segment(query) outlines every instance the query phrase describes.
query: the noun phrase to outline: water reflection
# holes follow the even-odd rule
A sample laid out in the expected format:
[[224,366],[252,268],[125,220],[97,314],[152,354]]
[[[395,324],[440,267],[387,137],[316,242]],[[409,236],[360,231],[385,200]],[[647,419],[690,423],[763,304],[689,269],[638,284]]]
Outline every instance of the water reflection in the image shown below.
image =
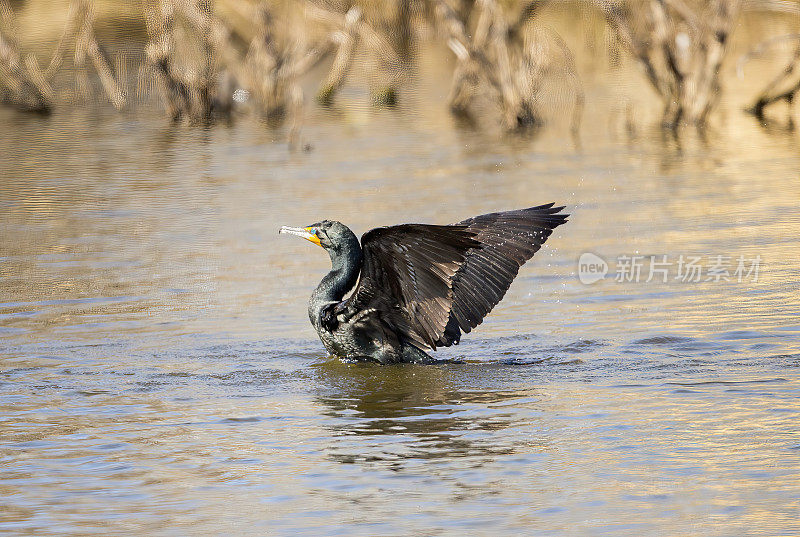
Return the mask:
[[[501,455],[508,455],[523,447],[527,451],[547,448],[547,440],[534,438],[544,393],[533,387],[521,389],[498,389],[492,378],[492,369],[468,364],[459,365],[382,367],[371,364],[344,364],[338,361],[327,361],[313,366],[324,387],[314,399],[329,409],[324,413],[333,419],[330,426],[331,432],[336,441],[330,448],[330,456],[341,463],[386,462],[397,470],[403,467],[403,460],[449,459],[464,457],[473,458],[475,466],[486,463]],[[524,439],[512,439],[516,435],[494,434],[507,429],[516,429],[523,427],[532,432],[532,436]]]

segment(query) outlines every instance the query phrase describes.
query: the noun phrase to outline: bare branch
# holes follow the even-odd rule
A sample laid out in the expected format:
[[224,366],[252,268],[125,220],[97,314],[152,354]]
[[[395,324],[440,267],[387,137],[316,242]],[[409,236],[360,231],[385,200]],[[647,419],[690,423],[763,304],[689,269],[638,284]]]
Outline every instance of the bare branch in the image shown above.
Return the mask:
[[[42,74],[35,59],[31,55],[23,60],[15,44],[9,40],[0,32],[0,82],[0,86],[4,86],[11,91],[11,104],[23,110],[42,113],[48,113],[52,111],[53,105],[53,91]],[[4,18],[9,16],[10,11],[3,13]],[[22,68],[24,63],[26,68]]]
[[785,101],[789,105],[793,104],[795,96],[800,89],[800,77],[793,81],[791,80],[800,70],[800,45],[798,45],[793,54],[789,62],[778,76],[773,79],[761,92],[754,103],[746,110],[760,119],[764,119],[764,109],[768,106],[776,102]]
[[343,29],[335,34],[339,47],[329,73],[323,82],[317,96],[318,101],[323,104],[331,104],[335,95],[344,83],[345,79],[350,68],[358,39],[357,27],[362,15],[360,8],[352,7],[346,14]]

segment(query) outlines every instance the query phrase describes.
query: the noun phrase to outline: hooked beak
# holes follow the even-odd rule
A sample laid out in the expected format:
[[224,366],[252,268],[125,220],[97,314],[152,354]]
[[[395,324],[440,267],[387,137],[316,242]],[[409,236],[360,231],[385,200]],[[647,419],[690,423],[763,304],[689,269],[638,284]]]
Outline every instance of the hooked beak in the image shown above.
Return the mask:
[[302,228],[296,227],[282,226],[278,233],[283,233],[295,235],[299,236],[321,247],[321,244],[319,239],[311,227]]

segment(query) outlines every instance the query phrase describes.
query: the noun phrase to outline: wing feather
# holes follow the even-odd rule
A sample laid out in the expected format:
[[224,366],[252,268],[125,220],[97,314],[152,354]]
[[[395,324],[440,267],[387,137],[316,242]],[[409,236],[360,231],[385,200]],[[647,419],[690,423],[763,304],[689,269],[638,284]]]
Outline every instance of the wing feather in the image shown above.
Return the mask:
[[460,270],[456,273],[453,283],[453,298],[450,317],[444,333],[435,343],[441,346],[448,346],[459,342],[462,333],[468,333],[481,323],[483,319],[503,297],[522,265],[538,251],[556,227],[564,223],[568,215],[558,213],[565,207],[556,207],[551,203],[527,209],[481,215],[458,223],[474,233],[482,247],[469,251]]
[[409,224],[374,229],[362,235],[363,264],[359,282],[353,294],[345,303],[352,312],[370,308],[379,313],[382,321],[408,341],[420,347],[433,349],[458,343],[462,333],[471,332],[503,297],[522,265],[537,252],[555,227],[564,223],[568,215],[559,213],[564,207],[555,207],[553,203],[527,209],[482,215],[448,226]]
[[379,311],[384,321],[411,341],[423,347],[435,348],[435,341],[441,337],[448,322],[452,303],[452,283],[455,275],[462,266],[468,252],[479,246],[472,233],[464,226],[442,226],[415,224],[405,224],[371,230],[362,236],[363,263],[361,277],[352,297],[348,300],[348,307],[357,310],[371,307]]

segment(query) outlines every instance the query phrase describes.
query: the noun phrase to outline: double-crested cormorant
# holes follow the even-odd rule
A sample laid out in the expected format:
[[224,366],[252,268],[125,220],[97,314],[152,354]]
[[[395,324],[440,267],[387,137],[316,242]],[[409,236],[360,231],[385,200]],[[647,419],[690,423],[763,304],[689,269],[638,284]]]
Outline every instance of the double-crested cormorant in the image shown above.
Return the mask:
[[[331,258],[332,269],[322,280],[311,296],[308,311],[311,322],[328,352],[339,357],[385,363],[431,361],[425,351],[458,343],[462,334],[476,327],[504,295],[523,264],[537,252],[555,227],[565,223],[568,215],[559,213],[563,208],[551,203],[526,209],[482,215],[451,225],[407,224],[373,229],[362,236],[361,243],[350,229],[338,221],[324,221],[302,228],[282,227],[280,232],[298,235],[324,248]],[[349,299],[342,298],[356,286]]]

